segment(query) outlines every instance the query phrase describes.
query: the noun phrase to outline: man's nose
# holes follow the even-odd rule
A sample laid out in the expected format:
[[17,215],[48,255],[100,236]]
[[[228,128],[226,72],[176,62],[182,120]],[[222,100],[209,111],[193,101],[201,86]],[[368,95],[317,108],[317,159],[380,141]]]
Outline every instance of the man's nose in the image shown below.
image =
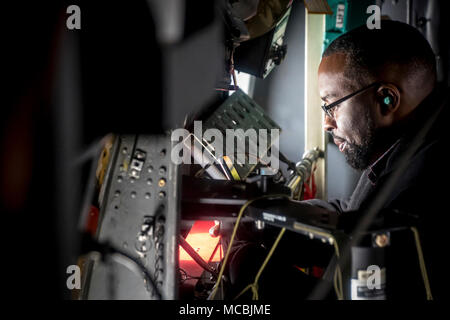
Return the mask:
[[330,117],[326,114],[325,113],[324,124],[324,130],[327,132],[331,132],[333,130],[337,128],[335,120]]

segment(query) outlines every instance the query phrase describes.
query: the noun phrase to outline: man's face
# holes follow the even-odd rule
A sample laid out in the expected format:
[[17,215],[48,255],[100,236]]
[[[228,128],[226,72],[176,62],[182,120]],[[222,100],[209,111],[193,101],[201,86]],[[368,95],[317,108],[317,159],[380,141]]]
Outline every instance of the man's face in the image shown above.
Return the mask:
[[[354,96],[338,105],[332,110],[333,118],[325,115],[325,130],[333,135],[334,142],[345,156],[348,163],[356,169],[364,169],[368,167],[373,159],[374,154],[375,134],[375,127],[374,118],[371,112],[374,102],[374,89],[368,89],[368,90]],[[349,78],[344,72],[346,61],[344,54],[334,54],[323,59],[319,67],[319,91],[323,103],[329,104],[363,87],[354,80]]]

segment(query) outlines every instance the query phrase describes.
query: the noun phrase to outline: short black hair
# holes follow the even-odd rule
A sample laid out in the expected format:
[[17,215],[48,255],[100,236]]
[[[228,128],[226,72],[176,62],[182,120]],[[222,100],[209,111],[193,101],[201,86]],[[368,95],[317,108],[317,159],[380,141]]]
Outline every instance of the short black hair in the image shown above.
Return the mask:
[[366,82],[367,77],[376,79],[379,71],[384,67],[396,65],[402,65],[407,67],[408,75],[417,74],[421,74],[429,79],[430,76],[436,79],[436,63],[435,56],[429,43],[417,29],[407,24],[398,21],[382,20],[380,29],[368,29],[365,24],[342,35],[336,39],[327,47],[322,56],[326,57],[336,53],[343,53],[347,55],[347,63],[348,69],[346,73],[360,82]]

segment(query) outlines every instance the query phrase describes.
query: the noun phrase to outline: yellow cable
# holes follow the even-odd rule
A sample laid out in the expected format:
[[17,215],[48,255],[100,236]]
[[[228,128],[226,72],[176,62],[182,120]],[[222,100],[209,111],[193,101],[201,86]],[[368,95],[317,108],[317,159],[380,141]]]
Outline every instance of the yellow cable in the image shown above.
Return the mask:
[[419,263],[424,284],[426,292],[427,300],[433,300],[433,296],[432,295],[428,276],[424,259],[421,244],[419,235],[418,231],[415,227],[411,227],[411,229],[414,235],[416,247],[418,255]]
[[253,293],[253,297],[252,298],[253,300],[257,300],[259,299],[258,292],[258,282],[261,275],[269,261],[274,252],[286,229],[282,228],[277,238],[274,243],[265,260],[259,270],[257,274],[253,283],[249,285],[237,295],[234,299],[237,299],[249,289],[251,288]]
[[[252,290],[253,294],[252,300],[258,300],[258,282],[259,278],[272,255],[280,240],[283,234],[284,234],[285,228],[283,228],[271,249],[269,253],[255,278],[255,281],[244,288],[235,298],[236,299],[250,289]],[[337,264],[334,276],[334,288],[337,296],[339,300],[344,300],[343,294],[342,273],[339,264]],[[303,226],[297,225],[295,228],[332,239],[336,254],[339,259],[340,253],[338,243],[333,235]]]
[[217,281],[210,296],[207,300],[213,300],[217,293],[217,291],[220,285],[225,268],[226,264],[228,260],[229,256],[235,236],[236,235],[238,226],[245,210],[249,205],[255,201],[268,198],[279,197],[288,197],[287,195],[283,194],[279,194],[275,195],[267,195],[263,196],[247,201],[241,208],[238,215],[229,244],[227,250],[227,252],[223,261],[223,263],[218,276]]
[[[284,194],[279,194],[277,195],[267,195],[247,201],[241,208],[237,218],[226,254],[216,283],[208,300],[213,300],[215,297],[219,288],[232,246],[237,230],[239,224],[245,210],[249,205],[255,201],[267,198],[284,197],[290,198]],[[245,289],[238,294],[235,299],[251,288],[253,292],[253,299],[258,301],[258,287],[257,282],[265,267],[272,255],[285,231],[284,227],[278,236],[276,240],[258,273],[253,284],[249,284]],[[343,300],[343,295],[342,274],[339,265],[336,266],[334,281],[334,286],[336,294],[339,300]],[[332,239],[336,253],[336,255],[339,259],[339,247],[337,242],[333,235],[303,226],[296,225],[294,228],[306,231]]]

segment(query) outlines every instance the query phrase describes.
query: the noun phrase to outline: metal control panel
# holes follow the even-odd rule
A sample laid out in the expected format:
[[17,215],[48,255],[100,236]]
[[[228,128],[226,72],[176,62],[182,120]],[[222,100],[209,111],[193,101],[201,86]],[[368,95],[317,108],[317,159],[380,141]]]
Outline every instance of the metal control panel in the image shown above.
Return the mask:
[[[236,141],[234,152],[234,159],[239,160],[239,154],[244,156],[244,162],[235,161],[235,168],[240,179],[245,179],[257,164],[249,162],[249,158],[261,154],[266,155],[268,151],[279,138],[280,126],[274,122],[256,102],[241,90],[237,90],[221,105],[217,109],[203,124],[203,133],[209,129],[217,129],[226,137],[228,129],[234,130]],[[267,132],[265,139],[268,141],[261,141],[260,136],[245,135],[250,128],[258,135],[261,130]],[[249,154],[249,149],[245,150],[248,144],[252,144],[258,148],[257,154]],[[275,137],[271,137],[271,132],[274,128],[278,133]],[[224,144],[224,151],[227,149]]]
[[[100,193],[100,219],[97,234],[98,242],[107,242],[139,260],[147,269],[163,299],[177,299],[177,286],[178,249],[177,241],[179,214],[179,176],[177,166],[171,162],[171,141],[169,135],[158,136],[124,135],[117,137],[115,143],[105,182]],[[141,271],[131,268],[126,261],[107,260],[95,260],[86,284],[87,292],[83,295],[88,299],[157,299],[154,290],[146,280]]]
[[287,46],[284,40],[285,34],[291,11],[291,7],[289,7],[278,23],[269,31],[262,35],[250,40],[239,43],[241,44],[235,49],[234,58],[235,66],[236,70],[242,71],[260,78],[266,78],[275,67],[283,61],[287,53]]

